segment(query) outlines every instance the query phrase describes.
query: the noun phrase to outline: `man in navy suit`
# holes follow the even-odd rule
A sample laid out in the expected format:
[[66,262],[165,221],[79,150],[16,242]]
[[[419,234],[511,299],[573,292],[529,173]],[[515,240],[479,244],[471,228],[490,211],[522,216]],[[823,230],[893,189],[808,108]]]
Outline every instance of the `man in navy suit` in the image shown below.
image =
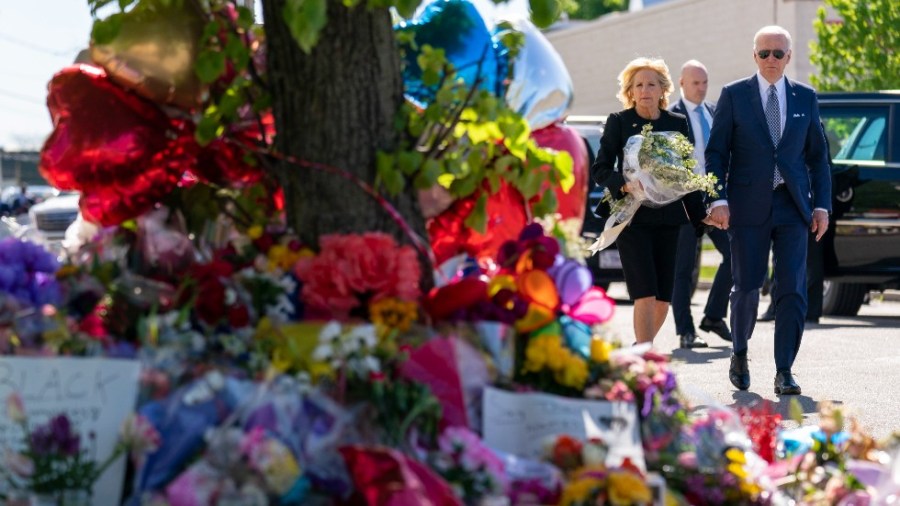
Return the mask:
[[718,101],[709,143],[705,152],[707,172],[719,177],[719,199],[710,204],[710,218],[718,228],[729,230],[734,287],[731,295],[733,350],[728,378],[737,389],[746,390],[751,385],[747,357],[748,343],[756,323],[760,289],[766,276],[769,247],[771,243],[777,289],[774,352],[776,367],[775,394],[796,395],[802,392],[792,375],[792,367],[800,345],[807,308],[806,280],[807,230],[811,231],[819,241],[827,229],[831,198],[831,185],[824,134],[821,127],[816,94],[812,88],[784,77],[784,70],[791,57],[791,35],[779,26],[768,26],[759,30],[754,37],[753,57],[759,69],[754,76],[725,85]]
[[[689,60],[683,64],[679,83],[682,97],[669,109],[688,117],[689,136],[695,147],[696,169],[702,176],[705,172],[704,150],[708,144],[715,107],[712,103],[705,101],[708,85],[708,74],[704,65],[696,60]],[[684,224],[679,231],[673,292],[671,305],[681,348],[700,348],[708,346],[705,341],[697,336],[690,307],[698,238],[694,226]],[[724,319],[727,313],[728,299],[732,284],[730,248],[727,233],[723,230],[714,227],[707,232],[716,249],[721,253],[722,259],[710,289],[700,326],[701,330],[714,333],[727,342],[733,340]]]

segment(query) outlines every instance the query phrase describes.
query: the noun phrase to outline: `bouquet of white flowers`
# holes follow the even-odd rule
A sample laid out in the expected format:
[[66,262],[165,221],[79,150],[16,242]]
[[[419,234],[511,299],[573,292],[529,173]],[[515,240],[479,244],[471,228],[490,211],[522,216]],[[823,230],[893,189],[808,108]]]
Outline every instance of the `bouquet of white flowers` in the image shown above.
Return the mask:
[[623,199],[613,199],[607,187],[602,200],[610,204],[611,214],[599,238],[588,248],[591,253],[595,253],[611,245],[624,227],[628,225],[640,206],[660,207],[673,202],[693,191],[701,190],[714,197],[718,195],[716,191],[717,178],[711,174],[701,176],[693,171],[697,162],[693,157],[694,145],[680,132],[652,132],[652,124],[646,124],[640,134],[629,137],[624,150],[623,176],[629,182],[640,182],[639,188],[626,194]]

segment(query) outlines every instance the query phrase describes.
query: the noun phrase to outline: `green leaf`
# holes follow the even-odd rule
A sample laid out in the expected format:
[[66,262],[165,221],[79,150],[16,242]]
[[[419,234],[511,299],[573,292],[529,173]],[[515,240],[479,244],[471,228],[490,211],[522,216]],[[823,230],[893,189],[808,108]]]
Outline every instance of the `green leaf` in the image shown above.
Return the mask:
[[239,93],[239,90],[233,86],[228,88],[219,101],[218,108],[222,117],[228,119],[232,119],[236,118],[238,108],[245,104],[244,100]]
[[421,0],[394,0],[394,6],[402,18],[409,19],[415,12],[420,3]]
[[560,179],[559,184],[563,191],[568,193],[575,183],[575,177],[573,169],[574,163],[570,153],[560,150],[554,158],[553,165]]
[[252,11],[246,7],[242,6],[238,6],[237,10],[238,16],[237,22],[238,26],[246,30],[253,26],[254,22],[254,15]]
[[422,162],[423,155],[421,153],[408,151],[402,151],[397,154],[397,167],[402,173],[408,176],[413,174],[418,169]]
[[515,183],[516,188],[520,191],[525,199],[528,200],[538,194],[544,181],[544,176],[540,170],[531,170],[525,172]]
[[557,0],[529,0],[529,4],[531,13],[531,18],[534,24],[540,28],[545,28],[552,24],[557,18],[559,14],[559,5]]
[[437,183],[439,177],[443,171],[442,165],[439,161],[432,159],[425,160],[425,162],[421,170],[416,177],[414,181],[415,188],[422,189],[429,188]]
[[483,234],[486,232],[487,224],[487,215],[486,211],[487,199],[487,195],[481,194],[478,199],[470,214],[466,218],[464,222],[466,226]]
[[200,145],[205,146],[224,133],[224,127],[221,123],[217,115],[204,115],[198,123],[195,132],[195,138]]
[[247,67],[250,59],[250,51],[239,37],[232,34],[230,34],[225,49],[225,53],[234,64],[237,69],[243,69]]
[[92,41],[96,44],[103,45],[111,43],[118,35],[121,29],[124,14],[118,13],[110,16],[104,19],[94,21],[91,34]]
[[391,154],[379,151],[376,155],[376,170],[378,178],[388,193],[392,195],[396,195],[400,193],[404,186],[404,179],[402,174],[395,166],[396,161],[395,157]]
[[297,43],[304,52],[309,53],[317,42],[321,32],[327,21],[327,0],[286,0],[282,13],[285,21]]
[[220,23],[216,20],[213,20],[205,24],[201,37],[205,41],[217,37],[221,29]]
[[542,217],[552,213],[558,208],[558,201],[555,192],[550,190],[545,191],[541,198],[533,207],[533,212],[535,217]]
[[224,73],[225,67],[225,54],[215,50],[203,50],[198,55],[194,67],[195,72],[202,82],[207,84],[211,83]]

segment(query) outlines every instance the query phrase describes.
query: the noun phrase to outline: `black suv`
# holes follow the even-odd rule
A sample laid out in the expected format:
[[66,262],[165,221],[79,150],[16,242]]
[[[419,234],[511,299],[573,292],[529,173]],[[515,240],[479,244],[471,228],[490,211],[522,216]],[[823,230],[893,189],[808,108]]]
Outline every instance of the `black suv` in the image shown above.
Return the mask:
[[886,92],[848,92],[819,94],[820,111],[833,158],[833,214],[829,231],[824,240],[826,285],[823,312],[832,315],[855,315],[869,292],[900,288],[900,91]]
[[[614,244],[608,248],[592,256],[587,258],[587,265],[592,273],[595,285],[607,289],[610,283],[624,281],[619,253]],[[568,116],[564,123],[578,132],[584,140],[589,154],[588,169],[592,165],[599,148],[599,143],[605,123],[606,116]],[[592,242],[598,237],[604,226],[604,221],[593,213],[602,196],[602,191],[592,180],[589,173],[587,177],[588,187],[588,193],[585,214],[582,229],[582,235]]]

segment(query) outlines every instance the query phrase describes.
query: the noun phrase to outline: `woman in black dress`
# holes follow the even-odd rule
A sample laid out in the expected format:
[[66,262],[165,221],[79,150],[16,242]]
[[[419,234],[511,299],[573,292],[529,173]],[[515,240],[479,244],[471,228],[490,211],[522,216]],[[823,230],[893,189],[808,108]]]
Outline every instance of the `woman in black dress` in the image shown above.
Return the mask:
[[[679,200],[659,208],[641,206],[630,223],[621,233],[616,240],[630,297],[634,302],[634,330],[637,343],[652,342],[666,318],[673,290],[676,248],[680,225],[690,222],[699,228],[707,215],[700,192],[694,192]],[[622,174],[623,150],[629,137],[639,134],[646,123],[652,124],[654,132],[673,131],[689,136],[686,116],[667,111],[668,97],[674,88],[667,66],[662,59],[638,58],[629,63],[618,77],[620,90],[617,96],[626,109],[609,115],[601,138],[599,151],[591,170],[591,176],[598,185],[608,188],[614,198],[621,199],[640,182],[626,182]]]

